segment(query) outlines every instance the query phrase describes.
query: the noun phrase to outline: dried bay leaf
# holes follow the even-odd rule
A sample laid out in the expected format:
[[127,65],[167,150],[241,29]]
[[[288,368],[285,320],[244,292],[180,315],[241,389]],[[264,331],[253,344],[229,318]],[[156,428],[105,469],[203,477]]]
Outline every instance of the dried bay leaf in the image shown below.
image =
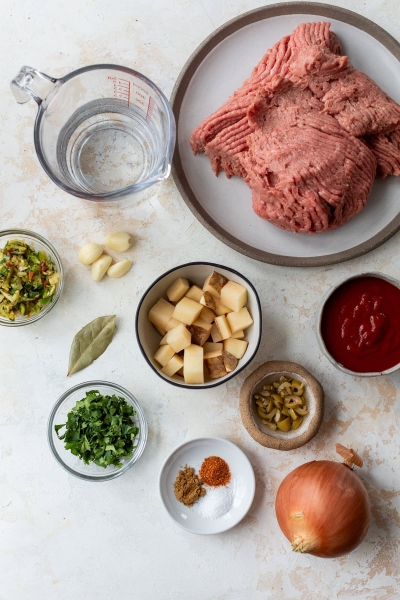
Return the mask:
[[70,351],[68,371],[68,375],[75,373],[87,367],[104,352],[110,343],[114,335],[116,315],[97,317],[81,329],[75,336],[72,343]]

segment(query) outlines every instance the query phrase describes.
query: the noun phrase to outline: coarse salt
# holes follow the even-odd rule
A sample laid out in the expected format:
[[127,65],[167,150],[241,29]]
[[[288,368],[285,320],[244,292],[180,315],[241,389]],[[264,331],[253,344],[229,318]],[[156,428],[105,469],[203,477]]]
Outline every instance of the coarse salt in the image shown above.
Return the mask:
[[206,495],[200,498],[193,507],[200,516],[204,518],[214,520],[220,518],[228,512],[232,506],[233,500],[233,494],[229,487],[225,486],[214,487],[205,485]]

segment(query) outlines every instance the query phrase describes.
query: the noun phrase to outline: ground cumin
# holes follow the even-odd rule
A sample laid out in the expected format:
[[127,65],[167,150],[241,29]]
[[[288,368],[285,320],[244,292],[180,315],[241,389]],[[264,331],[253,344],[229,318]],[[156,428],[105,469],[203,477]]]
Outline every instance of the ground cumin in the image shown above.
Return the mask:
[[182,470],[180,470],[174,484],[174,490],[177,500],[187,506],[192,506],[198,499],[206,494],[206,490],[201,485],[198,477],[195,473],[194,469],[186,465]]
[[199,474],[200,476],[201,482],[211,486],[224,486],[228,484],[231,478],[230,470],[228,464],[224,460],[217,456],[210,456],[203,461]]

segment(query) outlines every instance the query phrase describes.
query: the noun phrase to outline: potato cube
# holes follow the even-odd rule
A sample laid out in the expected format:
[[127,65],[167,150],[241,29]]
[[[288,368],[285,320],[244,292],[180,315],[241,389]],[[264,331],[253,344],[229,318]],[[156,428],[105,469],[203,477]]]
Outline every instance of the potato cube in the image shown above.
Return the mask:
[[204,307],[201,313],[199,318],[209,323],[211,323],[214,321],[215,317],[215,315],[213,311],[207,307]]
[[225,368],[223,355],[221,351],[217,351],[215,352],[211,352],[204,356],[204,362],[210,376],[210,379],[215,379],[223,376],[227,374],[226,368]]
[[245,353],[248,345],[248,341],[234,339],[230,338],[231,339],[227,339],[223,342],[224,352],[228,352],[234,356],[238,359],[241,359]]
[[184,377],[185,383],[190,383],[195,384],[204,383],[203,347],[192,344],[184,349]]
[[176,373],[182,368],[183,368],[183,359],[177,355],[174,355],[171,359],[161,370],[164,374],[170,377]]
[[171,346],[167,344],[160,347],[155,354],[154,357],[155,360],[164,367],[171,359],[175,353],[175,352]]
[[188,326],[190,332],[192,337],[192,343],[201,346],[206,342],[210,335],[211,329],[212,329],[212,325],[203,320],[199,318],[192,325]]
[[222,342],[222,338],[215,323],[214,323],[210,332],[212,339],[214,343]]
[[203,347],[205,353],[211,352],[218,351],[222,352],[223,348],[223,344],[221,343],[205,342],[205,345],[204,343]]
[[224,305],[220,302],[216,302],[216,305],[215,312],[217,315],[218,316],[232,312],[232,310]]
[[221,290],[221,297],[220,299],[221,303],[236,312],[239,312],[247,303],[247,289],[242,285],[233,281],[229,281]]
[[172,317],[185,324],[190,325],[198,318],[203,309],[203,305],[193,300],[186,297],[183,297],[176,305],[173,312]]
[[225,340],[231,336],[231,332],[227,319],[228,318],[223,315],[216,317],[215,322],[215,324],[221,337],[221,340]]
[[188,291],[185,295],[187,298],[197,301],[195,302],[200,302],[200,300],[203,295],[203,290],[199,287],[195,285],[193,285]]
[[168,332],[176,327],[180,324],[181,324],[179,321],[173,318],[171,318],[168,322],[165,327],[166,332]]
[[206,291],[205,290],[200,301],[201,304],[213,310],[215,310],[216,305],[214,297],[208,292]]
[[233,355],[231,353],[224,350],[223,352],[223,356],[224,364],[225,368],[228,373],[231,372],[236,369],[238,363],[238,359]]
[[166,334],[166,330],[157,326],[153,324],[153,325],[158,332],[161,336],[165,336]]
[[203,287],[203,291],[208,291],[214,298],[219,299],[222,288],[228,283],[228,279],[218,272],[214,271],[207,279]]
[[177,353],[189,346],[191,343],[191,335],[189,331],[184,324],[181,323],[167,333],[167,342],[173,349]]
[[234,333],[232,333],[231,338],[238,339],[243,339],[244,337],[244,332],[245,331],[241,330]]
[[184,278],[178,278],[170,285],[166,291],[166,294],[170,302],[177,302],[186,294],[190,287],[188,280]]
[[161,297],[156,304],[150,309],[148,316],[148,320],[153,323],[156,328],[160,328],[165,330],[165,326],[171,318],[173,314],[174,310],[174,306]]
[[220,300],[220,292],[222,288],[228,281],[223,275],[215,271],[206,279],[206,280],[203,286],[203,291],[209,292],[216,300]]
[[229,313],[226,317],[227,320],[232,333],[236,333],[237,332],[248,328],[253,322],[251,316],[246,307],[244,307],[238,312],[233,312]]
[[167,334],[165,334],[163,338],[161,340],[159,344],[159,346],[162,346],[167,344],[168,343],[167,340]]

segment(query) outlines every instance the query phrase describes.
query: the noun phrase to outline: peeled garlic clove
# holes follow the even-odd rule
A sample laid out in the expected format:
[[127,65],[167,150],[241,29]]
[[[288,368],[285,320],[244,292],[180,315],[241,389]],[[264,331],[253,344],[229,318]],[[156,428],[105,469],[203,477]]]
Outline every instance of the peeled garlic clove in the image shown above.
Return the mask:
[[107,271],[107,275],[112,278],[117,278],[121,277],[128,272],[132,265],[133,264],[131,260],[126,259],[124,260],[119,262],[109,267]]
[[85,265],[89,265],[93,263],[102,255],[103,251],[103,247],[98,244],[93,242],[89,242],[80,249],[78,257],[80,262]]
[[125,232],[112,232],[106,236],[105,242],[106,246],[112,250],[119,252],[124,252],[130,247],[131,243],[131,238],[129,234]]
[[92,265],[92,279],[96,282],[100,281],[103,277],[110,266],[112,260],[111,256],[103,255],[95,261]]

